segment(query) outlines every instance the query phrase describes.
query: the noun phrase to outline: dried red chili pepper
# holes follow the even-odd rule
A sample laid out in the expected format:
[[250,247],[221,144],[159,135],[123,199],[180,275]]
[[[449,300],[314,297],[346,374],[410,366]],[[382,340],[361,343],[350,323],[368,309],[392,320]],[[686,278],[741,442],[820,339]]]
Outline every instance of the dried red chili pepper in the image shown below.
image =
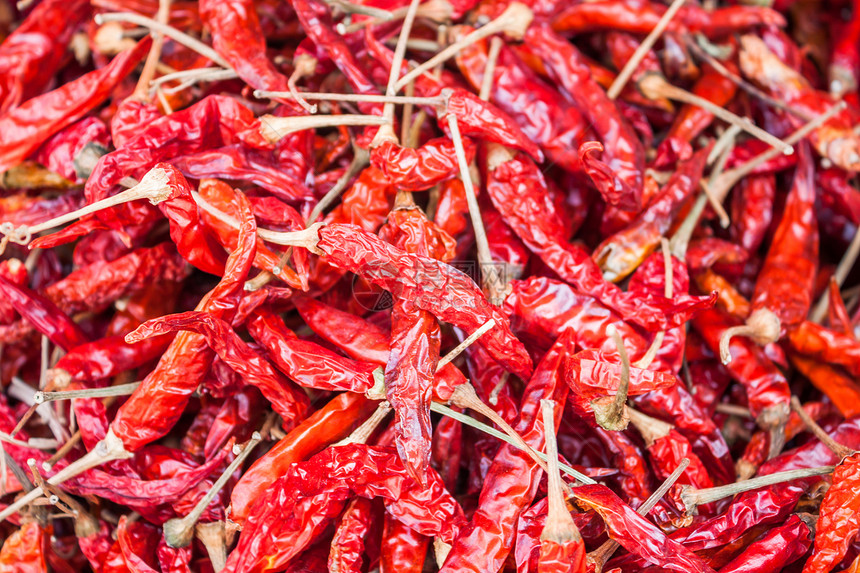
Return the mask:
[[367,534],[374,516],[372,501],[366,498],[360,497],[352,499],[346,508],[332,540],[331,549],[329,556],[328,567],[329,571],[347,572],[361,569],[365,542],[364,538]]
[[[331,224],[321,229],[317,247],[327,255],[327,259],[341,268],[358,273],[401,298],[411,300],[412,304],[433,314],[440,319],[472,332],[492,318],[497,325],[475,343],[487,349],[498,361],[523,378],[528,378],[532,370],[531,360],[520,343],[511,333],[506,320],[497,309],[489,304],[473,282],[461,272],[439,261],[409,254],[384,243],[378,238],[350,225]],[[444,291],[431,285],[444,286]]]
[[[178,420],[191,394],[195,390],[211,364],[213,353],[207,349],[205,339],[200,335],[189,333],[179,333],[160,360],[158,365],[143,381],[141,385],[135,392],[120,408],[110,427],[128,450],[134,450],[164,435]],[[256,237],[256,225],[248,204],[243,195],[237,195],[242,219],[237,249],[230,255],[221,282],[207,294],[198,306],[199,311],[208,312],[219,318],[230,319],[235,313],[243,293],[244,284],[254,256]],[[181,372],[183,376],[176,378],[175,372]]]
[[384,523],[379,565],[381,573],[418,573],[422,571],[430,539],[408,527],[387,513],[384,517]]
[[[459,174],[459,166],[456,159],[453,142],[447,138],[439,138],[427,142],[418,148],[401,147],[390,141],[386,141],[371,150],[371,163],[388,177],[390,184],[404,191],[422,191]],[[477,148],[470,139],[463,140],[467,164],[472,162]]]
[[33,98],[0,116],[0,127],[5,135],[0,150],[0,171],[4,171],[25,159],[53,134],[76,121],[107,98],[114,87],[132,71],[149,48],[150,40],[145,38],[133,48],[115,57],[108,66],[85,75],[53,91]]
[[820,517],[816,526],[813,554],[803,568],[804,573],[824,572],[830,570],[842,560],[848,550],[852,539],[860,529],[860,498],[857,494],[860,466],[860,453],[856,453],[841,461],[834,471],[832,476],[833,482],[821,502]]

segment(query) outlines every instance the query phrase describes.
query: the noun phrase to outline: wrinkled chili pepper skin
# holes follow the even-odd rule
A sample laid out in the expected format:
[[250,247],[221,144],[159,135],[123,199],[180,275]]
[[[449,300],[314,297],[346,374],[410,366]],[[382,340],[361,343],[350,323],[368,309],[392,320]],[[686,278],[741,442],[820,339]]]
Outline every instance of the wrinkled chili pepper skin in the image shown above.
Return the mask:
[[388,513],[425,535],[437,535],[448,543],[455,537],[464,519],[461,507],[447,491],[438,476],[431,469],[427,475],[427,487],[420,487],[410,475],[392,448],[366,446],[359,444],[350,444],[326,449],[306,462],[293,464],[288,473],[277,481],[255,505],[242,531],[237,549],[230,554],[225,571],[232,573],[240,571],[257,572],[281,569],[286,562],[304,548],[323,524],[339,512],[346,499],[353,494],[363,497],[384,497]]
[[398,520],[386,513],[384,521],[382,544],[380,555],[380,573],[421,573],[430,541],[429,538],[404,525]]
[[373,387],[375,383],[373,372],[378,368],[375,364],[358,362],[341,356],[313,342],[301,340],[285,326],[282,320],[268,310],[260,309],[247,323],[249,333],[266,351],[272,361],[282,372],[302,386],[326,390],[364,393]]
[[53,91],[33,98],[0,116],[0,128],[4,135],[0,150],[0,173],[19,163],[34,151],[54,133],[76,121],[107,98],[113,88],[134,69],[149,48],[151,41],[146,37],[132,48],[114,58],[108,66],[85,75]]
[[276,477],[284,474],[293,462],[303,461],[327,445],[345,437],[376,408],[376,403],[360,395],[346,392],[338,395],[322,408],[310,415],[260,458],[246,471],[233,490],[231,501],[231,519],[241,523],[247,516],[251,506]]
[[[386,141],[371,150],[371,163],[387,176],[391,184],[404,191],[424,191],[441,182],[457,176],[459,172],[459,166],[457,162],[453,142],[447,138],[438,138],[427,142],[418,148],[401,147],[390,141]],[[477,148],[470,139],[466,138],[463,141],[467,164],[472,162]]]
[[[214,355],[207,347],[205,339],[201,335],[190,333],[179,333],[160,360],[158,365],[142,382],[132,395],[120,408],[111,426],[116,436],[122,440],[126,448],[132,451],[162,436],[169,431],[181,415],[190,396],[208,371]],[[243,294],[244,283],[254,258],[256,239],[256,224],[246,198],[240,193],[237,197],[242,215],[237,249],[229,256],[221,282],[198,304],[198,309],[230,321],[235,314]],[[175,373],[183,373],[179,378]]]
[[[766,412],[784,411],[787,417],[790,392],[786,379],[767,357],[762,349],[746,338],[734,337],[729,345],[733,360],[726,366],[732,378],[746,387],[751,412],[757,417]],[[718,310],[713,309],[702,312],[693,318],[692,325],[715,353],[719,353],[719,341],[723,331],[739,323]]]
[[[454,541],[451,550],[440,571],[498,571],[512,550],[516,523],[519,516],[531,503],[536,493],[541,471],[524,452],[506,444],[502,446],[495,457],[484,482],[476,512]],[[520,414],[514,428],[531,447],[542,448],[545,436],[540,414],[540,399],[564,400],[566,387],[560,376],[564,356],[570,344],[570,334],[563,334],[537,367],[523,393]],[[560,419],[560,409],[556,414],[556,424]],[[507,492],[503,497],[497,494],[501,491]]]
[[[0,274],[0,288],[6,298],[20,315],[39,332],[49,338],[51,342],[66,350],[70,350],[76,346],[89,342],[88,338],[81,328],[64,313],[48,298],[25,287],[11,282]],[[11,331],[13,327],[0,327],[0,339],[5,339],[4,331]]]
[[627,549],[645,557],[650,561],[670,570],[686,572],[713,572],[710,567],[696,555],[679,543],[667,537],[655,526],[636,513],[610,490],[603,485],[582,485],[574,489],[574,495],[579,503],[598,512],[605,521],[611,537]]
[[349,225],[328,225],[321,230],[318,246],[327,256],[328,260],[341,268],[360,274],[369,280],[391,292],[397,297],[410,300],[414,305],[433,314],[439,319],[461,327],[468,331],[473,331],[491,319],[495,320],[496,326],[475,343],[487,349],[495,359],[523,378],[528,378],[532,370],[531,360],[521,343],[511,332],[506,319],[498,310],[490,305],[475,284],[463,273],[441,262],[416,255],[411,255],[384,243],[376,237]]
[[792,515],[784,524],[767,533],[759,539],[752,543],[739,555],[725,566],[719,569],[719,573],[744,573],[748,572],[775,573],[799,559],[806,553],[811,544],[813,534],[808,524],[796,515]]
[[[681,542],[690,550],[697,551],[724,545],[735,539],[739,533],[759,524],[771,524],[786,519],[803,493],[819,479],[813,477],[779,484],[739,494],[725,512],[692,527],[674,532],[671,537]],[[796,449],[788,451],[768,461],[760,469],[757,475],[767,475],[779,471],[835,464],[838,460],[831,451],[816,439]],[[841,424],[830,434],[836,441],[849,447],[860,445],[860,427],[855,419]]]
[[854,376],[860,376],[860,343],[853,336],[849,336],[809,321],[804,321],[796,327],[790,330],[788,334],[789,343],[794,350],[811,359],[843,367]]
[[675,217],[686,199],[698,189],[698,184],[704,170],[710,147],[706,147],[695,154],[687,161],[681,163],[663,188],[627,227],[604,240],[594,251],[592,257],[602,270],[604,279],[615,282],[619,281],[633,272],[658,245],[661,237],[668,231]]
[[202,335],[221,360],[242,376],[244,380],[258,388],[281,416],[286,427],[290,428],[306,417],[309,406],[309,402],[305,393],[287,380],[274,369],[263,356],[243,341],[239,337],[226,322],[206,312],[190,311],[173,315],[169,315],[148,321],[126,336],[126,341],[130,342],[154,335],[161,335],[176,331],[188,331]]
[[813,554],[804,566],[803,573],[823,573],[830,570],[842,560],[848,550],[852,540],[860,529],[860,496],[858,496],[858,487],[860,483],[860,453],[856,453],[841,461],[833,472],[832,483],[821,503],[820,516],[816,529]]
[[328,563],[329,571],[361,571],[362,559],[365,547],[365,539],[374,517],[372,501],[366,498],[360,497],[352,500],[348,505],[343,515],[333,538]]
[[37,522],[31,521],[7,537],[0,551],[0,572],[7,573],[42,573],[48,571],[45,552],[46,540],[46,532]]

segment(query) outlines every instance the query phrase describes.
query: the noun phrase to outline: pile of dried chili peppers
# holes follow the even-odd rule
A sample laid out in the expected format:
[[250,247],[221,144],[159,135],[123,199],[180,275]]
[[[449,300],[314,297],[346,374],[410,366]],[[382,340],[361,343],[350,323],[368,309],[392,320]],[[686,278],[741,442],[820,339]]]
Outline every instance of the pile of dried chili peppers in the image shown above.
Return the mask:
[[860,1],[776,0],[758,2],[619,0],[0,0],[0,572],[381,572],[859,572],[860,566],[860,241]]

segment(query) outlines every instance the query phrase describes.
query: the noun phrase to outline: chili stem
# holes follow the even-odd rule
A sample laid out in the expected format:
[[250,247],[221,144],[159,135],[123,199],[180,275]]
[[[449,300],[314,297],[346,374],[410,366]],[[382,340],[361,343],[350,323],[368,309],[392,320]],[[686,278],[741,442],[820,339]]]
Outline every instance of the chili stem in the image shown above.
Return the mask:
[[226,545],[226,534],[223,520],[218,522],[198,523],[195,530],[196,536],[205,547],[213,569],[215,573],[219,573],[225,568],[227,556]]
[[548,509],[547,518],[540,539],[562,543],[581,538],[580,534],[566,505],[563,487],[567,487],[560,476],[554,413],[556,406],[555,402],[551,400],[541,399],[541,406],[546,442],[547,468],[548,483],[547,487]]
[[830,436],[803,408],[799,400],[796,396],[792,396],[791,401],[791,408],[801,419],[807,428],[826,446],[839,458],[843,459],[856,453],[853,449],[839,443]]
[[611,323],[605,331],[613,338],[621,360],[622,369],[620,382],[614,398],[606,397],[599,398],[591,403],[595,416],[595,420],[602,428],[612,431],[620,431],[627,427],[629,420],[626,410],[626,402],[628,394],[630,375],[630,362],[622,339],[615,326]]
[[723,403],[719,403],[714,406],[715,411],[739,417],[752,419],[753,417],[751,412],[746,408],[732,404]]
[[628,407],[627,411],[631,422],[636,428],[642,436],[647,446],[651,445],[659,439],[669,434],[673,428],[673,425],[644,414],[632,408]]
[[[153,41],[134,91],[132,97],[148,100],[147,94],[149,85],[153,78],[157,70],[165,38],[163,34],[157,32],[153,34]],[[172,0],[159,0],[159,6],[156,15],[156,21],[162,25],[167,25],[169,20],[170,6]]]
[[648,98],[653,100],[662,97],[679,101],[700,107],[713,114],[724,121],[733,125],[737,125],[742,129],[754,137],[769,144],[788,156],[794,152],[792,145],[776,137],[752,123],[748,118],[742,118],[714,104],[713,102],[670,84],[657,73],[648,73],[640,79],[639,84],[640,91]]
[[380,21],[385,22],[392,20],[394,16],[391,12],[383,9],[352,3],[346,0],[323,0],[328,5],[339,9],[346,14],[356,14],[368,16],[376,19]]
[[39,391],[35,393],[34,400],[38,405],[46,402],[79,398],[99,398],[113,396],[122,396],[132,394],[136,388],[140,385],[140,381],[131,383],[99,388],[50,392]]
[[[721,174],[710,182],[710,187],[715,196],[722,202],[735,184],[755,170],[759,166],[776,157],[782,152],[778,149],[772,148],[760,154],[743,164]],[[826,112],[803,126],[786,138],[784,143],[792,145],[800,141],[846,107],[846,103],[842,101],[834,105]]]
[[195,506],[189,514],[182,518],[171,519],[164,523],[163,528],[165,541],[170,547],[179,548],[188,546],[193,538],[195,526],[201,515],[238,468],[261,440],[259,432],[254,432],[250,440],[243,446],[234,446],[233,453],[237,456],[227,467],[205,495]]
[[[526,451],[523,447],[512,438],[506,434],[465,414],[458,412],[444,405],[437,402],[431,402],[430,409],[434,412],[456,420],[468,426],[483,432],[496,438],[518,449]],[[597,483],[596,481],[582,473],[563,463],[559,463],[560,470],[582,483],[591,485]],[[545,453],[535,451],[536,455],[544,462],[548,459]]]
[[109,13],[97,14],[94,19],[96,23],[100,25],[107,22],[128,22],[144,27],[168,37],[226,69],[232,69],[228,62],[217,53],[214,49],[193,37],[180,31],[175,28],[152,19],[132,12],[121,12],[117,13]]
[[698,506],[713,502],[745,492],[793,480],[829,474],[834,470],[834,466],[823,466],[819,467],[799,469],[784,471],[749,479],[745,481],[711,488],[695,489],[689,486],[684,487],[680,497],[688,512]]
[[444,49],[433,57],[410,71],[396,83],[395,88],[397,92],[410,82],[429,70],[455,56],[463,49],[489,36],[504,32],[516,39],[521,39],[533,18],[533,14],[530,8],[518,2],[512,2],[502,14],[484,26],[475,30]]
[[389,124],[389,120],[383,117],[351,114],[344,114],[332,116],[301,116],[279,117],[268,115],[264,115],[259,118],[261,135],[272,143],[276,143],[290,133],[312,129],[345,125],[350,126],[376,126]]
[[152,204],[156,204],[169,198],[171,192],[168,177],[165,171],[159,168],[153,168],[142,178],[141,182],[131,188],[110,197],[95,202],[75,211],[70,212],[33,226],[22,226],[13,230],[11,223],[6,222],[0,225],[0,233],[5,234],[2,246],[4,247],[7,240],[18,244],[25,245],[31,241],[33,235],[73,221],[92,213],[118,205],[140,199],[148,199]]
[[[301,97],[308,100],[319,100],[355,102],[406,104],[434,106],[439,106],[444,104],[444,98],[440,96],[438,97],[423,97],[393,96],[370,94],[343,94],[316,92],[297,92]],[[290,92],[255,90],[253,95],[258,98],[291,98],[296,97]]]
[[[855,263],[860,252],[860,227],[857,228],[847,250],[840,261],[834,274],[837,284],[841,287]],[[822,294],[809,319],[813,322],[819,323],[823,320],[827,313],[829,302],[828,292],[826,291]]]
[[607,96],[613,100],[617,98],[643,59],[655,44],[667,27],[672,19],[684,4],[685,0],[673,0],[670,6],[659,20],[654,28],[636,49],[632,55],[607,91]]
[[496,290],[497,283],[490,283],[487,279],[489,267],[492,263],[492,256],[490,252],[488,240],[474,189],[469,167],[467,162],[457,119],[454,114],[448,114],[448,124],[451,134],[460,171],[461,180],[463,184],[475,237],[479,264],[482,269],[482,281],[485,285],[491,303],[498,306],[501,302],[502,293]]
[[47,460],[43,462],[42,466],[45,471],[50,471],[56,463],[62,459],[71,449],[81,441],[81,433],[79,429],[57,450],[58,451]]
[[495,36],[491,41],[485,66],[479,96],[481,100],[488,101],[490,97],[493,84],[495,71],[499,54],[503,44],[502,40]]
[[[107,435],[90,451],[61,470],[47,481],[52,485],[58,485],[90,469],[114,460],[131,458],[132,454],[126,451],[122,441],[114,435],[113,430],[109,429]],[[41,488],[37,487],[15,501],[0,512],[0,522],[1,522],[38,498],[43,494]]]
[[[318,63],[318,59],[308,54],[301,54],[293,60],[295,68],[289,77],[287,83],[290,96],[294,98],[301,107],[311,114],[316,114],[318,107],[316,104],[308,104],[306,100],[300,93],[297,87],[298,80],[304,77],[310,76],[314,74]],[[255,97],[259,97],[256,90]]]
[[370,417],[357,428],[347,437],[333,444],[334,447],[352,444],[361,444],[366,443],[383,419],[388,415],[392,408],[388,401],[382,400]]
[[766,308],[759,308],[751,313],[745,324],[728,328],[722,334],[719,341],[720,359],[725,366],[731,362],[730,343],[732,338],[736,336],[747,336],[760,345],[765,345],[779,340],[781,328],[780,321],[776,314]]
[[459,344],[438,361],[436,368],[437,371],[452,361],[467,348],[487,332],[493,328],[496,324],[494,319],[490,319],[482,325],[466,338]]
[[[398,77],[399,77],[406,50],[407,44],[419,5],[419,0],[411,0],[398,39],[393,56],[392,63],[386,88],[385,95],[390,97],[396,95],[398,90],[396,86]],[[394,104],[389,102],[384,105],[383,113],[383,117],[388,120],[390,135],[396,139],[392,127],[394,119]],[[379,137],[386,130],[380,129],[375,139]]]

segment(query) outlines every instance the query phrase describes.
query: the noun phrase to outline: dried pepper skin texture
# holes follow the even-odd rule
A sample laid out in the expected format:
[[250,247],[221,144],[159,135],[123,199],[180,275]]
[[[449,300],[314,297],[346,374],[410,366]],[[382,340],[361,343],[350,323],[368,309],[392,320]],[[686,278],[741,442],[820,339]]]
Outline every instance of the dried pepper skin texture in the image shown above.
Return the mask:
[[813,554],[802,569],[804,573],[828,572],[842,560],[849,548],[851,541],[860,529],[860,498],[858,486],[860,482],[860,453],[856,453],[842,460],[833,472],[832,483],[821,503],[820,516],[816,529]]
[[[157,367],[145,378],[135,392],[120,408],[111,426],[116,436],[121,439],[127,450],[133,451],[167,433],[180,417],[191,395],[210,368],[214,355],[208,348],[204,337],[194,333],[179,333],[162,356]],[[256,243],[256,224],[248,202],[244,195],[238,194],[236,198],[242,216],[237,249],[233,251],[228,259],[224,275],[217,286],[205,296],[198,306],[198,310],[225,320],[231,320],[238,308],[244,292],[244,283],[254,258]],[[181,377],[176,376],[177,372],[182,373]]]
[[[420,147],[415,149],[399,146],[389,141],[384,142],[371,150],[371,163],[385,174],[391,184],[402,190],[409,191],[424,191],[443,181],[459,176],[459,166],[456,159],[453,142],[447,138],[438,138],[427,142]],[[476,151],[476,145],[468,138],[463,140],[467,163],[473,161]]]
[[229,557],[225,571],[264,571],[279,570],[293,556],[300,552],[328,521],[339,513],[346,500],[353,495],[385,498],[387,512],[422,534],[436,536],[447,542],[451,541],[464,521],[462,510],[432,469],[427,475],[427,485],[422,487],[411,477],[392,448],[351,444],[327,449],[305,462],[293,464],[287,474],[278,480],[254,506],[240,537],[238,547]]
[[[508,445],[503,445],[493,460],[479,498],[478,507],[469,524],[464,527],[455,540],[441,571],[487,571],[500,569],[511,550],[518,516],[533,502],[542,472],[525,453]],[[524,391],[519,418],[513,427],[533,448],[542,449],[545,437],[539,406],[541,399],[553,399],[562,403],[567,391],[560,374],[564,356],[571,343],[569,334],[564,333],[539,364]],[[556,413],[556,424],[560,421],[560,408]],[[498,491],[506,491],[506,496],[499,496]]]
[[150,40],[145,38],[132,48],[114,58],[108,66],[85,75],[55,90],[33,98],[0,116],[0,128],[4,135],[0,148],[0,173],[18,164],[56,132],[76,121],[107,98],[113,88],[133,70],[149,48]]
[[411,255],[384,243],[376,237],[350,225],[334,224],[321,229],[318,247],[326,254],[327,260],[346,270],[357,273],[392,293],[397,298],[409,300],[415,306],[431,313],[439,319],[459,326],[470,333],[491,319],[495,320],[495,327],[476,342],[483,347],[497,360],[522,378],[528,378],[532,370],[532,363],[521,342],[514,337],[504,316],[489,304],[474,282],[461,272],[441,262],[417,255]]
[[722,573],[739,573],[752,572],[775,573],[801,558],[808,550],[812,542],[813,533],[807,523],[795,514],[790,517],[783,525],[775,528],[751,544],[738,556],[718,571]]
[[46,552],[47,532],[33,520],[8,536],[0,549],[0,570],[4,573],[39,573],[48,571],[46,560]]

